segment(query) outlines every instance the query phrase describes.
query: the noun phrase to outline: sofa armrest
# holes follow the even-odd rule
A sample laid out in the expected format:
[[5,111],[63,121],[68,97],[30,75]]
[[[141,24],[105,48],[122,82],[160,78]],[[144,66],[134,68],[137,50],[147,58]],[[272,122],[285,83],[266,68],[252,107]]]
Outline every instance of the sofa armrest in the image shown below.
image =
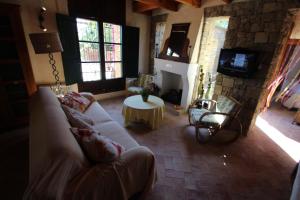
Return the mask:
[[79,94],[90,100],[91,102],[96,101],[93,94],[89,92],[80,92]]
[[80,174],[80,176],[73,180],[67,194],[67,199],[113,199],[128,199],[135,194],[140,193],[140,199],[143,199],[152,188],[156,180],[155,159],[153,154],[147,147],[139,146],[138,147],[130,149],[122,154],[120,158],[112,163],[98,163],[86,171]]
[[116,163],[116,168],[122,180],[124,181],[127,192],[129,194],[128,198],[134,194],[140,193],[139,199],[144,199],[147,195],[152,189],[157,179],[157,176],[155,164],[155,158],[153,152],[148,148],[144,146],[138,146],[127,151],[122,154],[120,158],[119,162]]

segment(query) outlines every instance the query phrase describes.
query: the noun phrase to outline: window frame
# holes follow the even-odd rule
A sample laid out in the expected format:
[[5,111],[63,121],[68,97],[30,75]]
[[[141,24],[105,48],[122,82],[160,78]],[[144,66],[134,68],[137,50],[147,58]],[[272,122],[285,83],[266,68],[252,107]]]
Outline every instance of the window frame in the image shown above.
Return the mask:
[[[104,68],[105,80],[112,80],[117,79],[124,78],[124,74],[123,53],[123,27],[122,25],[108,22],[102,22],[102,27],[101,25],[102,30],[103,38],[102,36],[103,42],[103,50],[104,58],[103,56],[104,64]],[[104,42],[104,23],[120,26],[120,43],[106,42]],[[120,46],[120,58],[122,58],[118,61],[106,61],[105,52],[105,44],[118,45]],[[107,79],[106,74],[106,63],[120,63],[121,65],[121,77]]]
[[[80,40],[78,36],[78,47],[80,51],[80,43],[88,43],[93,44],[91,43],[98,44],[99,46],[99,61],[82,61],[81,58],[81,53],[80,56],[81,74],[83,83],[87,83],[103,81],[121,79],[125,78],[124,77],[124,65],[123,60],[124,62],[123,55],[123,26],[119,24],[107,22],[102,21],[95,18],[79,17],[77,17],[76,20],[79,19],[94,21],[97,23],[98,31],[98,42],[92,41]],[[82,63],[99,63],[100,65],[100,79],[96,80],[86,81],[84,81],[82,67]],[[120,43],[108,42],[104,42],[104,23],[120,26]],[[118,61],[106,61],[105,52],[105,45],[119,45],[120,47],[120,58],[122,58]],[[121,77],[113,78],[107,78],[106,75],[106,63],[120,63],[121,67]],[[78,28],[76,25],[77,31],[77,36],[78,34]]]
[[[100,36],[99,31],[100,33],[99,21],[95,19],[91,19],[82,17],[76,17],[76,25],[78,40],[78,46],[80,57],[81,73],[82,81],[84,82],[88,82],[99,81],[103,80],[102,69],[102,64],[101,59],[102,61],[101,54],[101,43]],[[86,20],[93,21],[97,23],[98,33],[98,42],[93,41],[81,40],[79,38],[78,32],[77,19],[81,19]],[[81,60],[80,43],[97,44],[98,44],[99,48],[99,61],[83,61]],[[82,71],[82,63],[99,63],[100,71],[100,79],[96,80],[93,80],[85,81],[83,77],[83,73],[87,73]]]

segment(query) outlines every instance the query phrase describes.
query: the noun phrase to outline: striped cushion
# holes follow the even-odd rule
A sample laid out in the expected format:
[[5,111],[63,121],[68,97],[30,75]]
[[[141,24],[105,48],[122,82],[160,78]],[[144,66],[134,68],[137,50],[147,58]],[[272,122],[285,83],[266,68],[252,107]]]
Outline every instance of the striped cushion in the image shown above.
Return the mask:
[[[201,123],[215,125],[222,125],[228,117],[223,115],[210,114],[212,115],[207,115],[203,118]],[[192,124],[197,124],[199,121],[202,115],[207,112],[212,112],[206,109],[200,109],[194,108],[190,110],[190,112],[191,120]]]

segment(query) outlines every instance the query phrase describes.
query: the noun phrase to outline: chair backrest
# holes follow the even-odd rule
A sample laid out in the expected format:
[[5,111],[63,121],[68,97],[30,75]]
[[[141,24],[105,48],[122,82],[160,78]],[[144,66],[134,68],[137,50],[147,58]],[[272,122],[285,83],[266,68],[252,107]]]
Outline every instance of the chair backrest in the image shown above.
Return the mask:
[[240,103],[235,99],[231,97],[220,95],[217,100],[216,109],[217,112],[220,112],[229,114],[233,117],[236,117],[238,115],[241,108],[241,103]]
[[153,82],[153,76],[149,74],[140,74],[137,82],[137,86],[142,87],[146,87],[151,83]]

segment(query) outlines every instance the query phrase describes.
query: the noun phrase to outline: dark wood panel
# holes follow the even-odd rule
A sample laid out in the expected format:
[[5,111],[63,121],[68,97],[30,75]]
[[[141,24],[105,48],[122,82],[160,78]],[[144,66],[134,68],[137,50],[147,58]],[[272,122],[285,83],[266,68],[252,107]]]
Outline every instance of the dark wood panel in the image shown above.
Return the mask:
[[28,123],[28,99],[37,89],[34,78],[24,32],[20,14],[19,5],[8,4],[0,3],[0,70],[0,90],[1,94],[0,99],[0,108],[1,118],[0,132],[10,129],[19,127]]
[[68,8],[70,16],[86,18],[95,17],[98,15],[99,11],[99,2],[101,2],[101,0],[100,1],[94,0],[69,0],[68,3]]
[[126,21],[126,1],[124,0],[84,0],[86,1],[78,0],[70,0],[72,1],[68,1],[68,4],[69,14],[74,17],[91,18],[97,19],[101,21],[117,24],[125,25]]
[[140,32],[139,28],[135,27],[126,26],[124,30],[124,54],[123,52],[124,58],[123,60],[124,64],[124,73],[126,77],[130,78],[134,78],[138,77],[139,54],[139,36]]
[[116,24],[125,25],[126,23],[126,1],[124,0],[105,0],[101,1],[100,9],[100,13],[101,15],[99,16],[102,21]]
[[105,93],[118,91],[125,90],[125,78],[121,78],[117,79],[114,79],[97,81],[85,82],[78,84],[78,88],[80,92],[91,92],[97,94],[101,94]]

